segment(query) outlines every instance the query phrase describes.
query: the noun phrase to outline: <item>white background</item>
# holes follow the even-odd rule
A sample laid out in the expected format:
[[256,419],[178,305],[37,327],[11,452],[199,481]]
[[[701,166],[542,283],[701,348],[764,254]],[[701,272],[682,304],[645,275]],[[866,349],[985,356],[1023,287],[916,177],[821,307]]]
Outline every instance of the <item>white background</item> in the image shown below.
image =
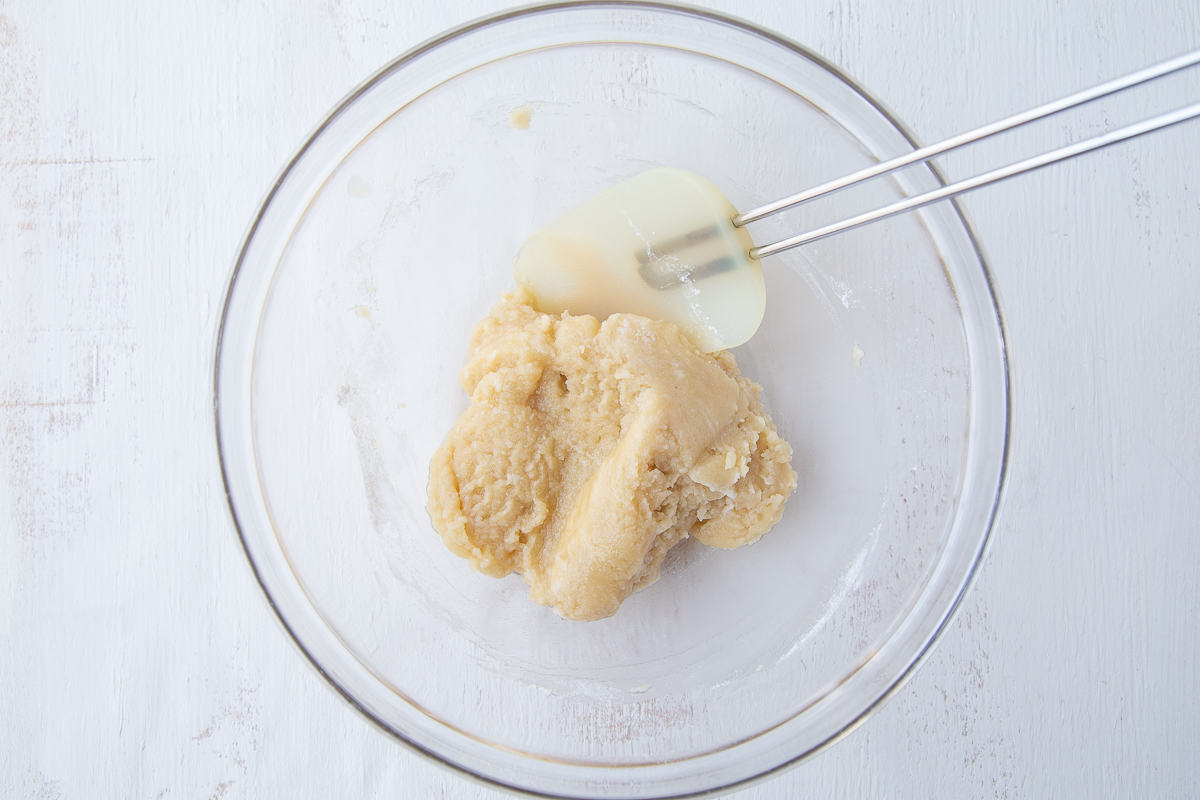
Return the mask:
[[[287,640],[247,566],[224,499],[213,434],[211,366],[223,293],[242,234],[276,172],[333,103],[388,60],[441,30],[512,5],[498,0],[160,3],[0,0],[0,795],[38,798],[501,798],[408,752],[341,702]],[[982,577],[934,654],[894,699],[848,738],[796,769],[733,795],[739,798],[846,797],[1183,797],[1195,792],[1200,735],[1196,620],[1200,613],[1200,123],[1194,122],[974,194],[963,201],[991,261],[1011,333],[1016,443],[1006,501]],[[870,89],[926,143],[1200,46],[1200,6],[1192,0],[1117,0],[1076,3],[848,0],[704,3],[775,29],[826,56]],[[1152,86],[1145,103],[1102,101],[1064,120],[942,162],[952,179],[1154,111],[1200,100],[1200,80],[1193,76]]]

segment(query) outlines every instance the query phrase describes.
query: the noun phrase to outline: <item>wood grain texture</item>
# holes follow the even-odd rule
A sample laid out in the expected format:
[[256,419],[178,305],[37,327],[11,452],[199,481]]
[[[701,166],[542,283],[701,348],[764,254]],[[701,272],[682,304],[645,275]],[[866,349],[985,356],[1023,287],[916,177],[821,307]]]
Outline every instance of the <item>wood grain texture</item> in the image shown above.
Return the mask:
[[[34,4],[0,0],[0,564],[0,709],[0,794],[37,798],[503,797],[409,753],[345,706],[303,661],[266,605],[242,554],[225,502],[211,427],[211,366],[222,297],[242,232],[277,170],[334,102],[391,57],[444,29],[512,4],[493,0],[399,3],[376,0],[171,4],[139,0]],[[1200,127],[1192,123],[978,193],[964,200],[992,264],[1011,334],[1017,439],[1007,498],[986,569],[949,632],[917,676],[863,727],[822,755],[735,797],[1185,797],[1197,792],[1192,762],[1199,747],[1196,617],[1200,614],[1200,419]],[[804,43],[856,77],[928,142],[1200,45],[1200,8],[1192,0],[1063,4],[856,0],[809,3],[715,0],[703,4],[755,21]],[[1143,101],[1101,101],[1067,118],[943,161],[955,178],[1085,132],[1200,99],[1200,77],[1156,82]]]

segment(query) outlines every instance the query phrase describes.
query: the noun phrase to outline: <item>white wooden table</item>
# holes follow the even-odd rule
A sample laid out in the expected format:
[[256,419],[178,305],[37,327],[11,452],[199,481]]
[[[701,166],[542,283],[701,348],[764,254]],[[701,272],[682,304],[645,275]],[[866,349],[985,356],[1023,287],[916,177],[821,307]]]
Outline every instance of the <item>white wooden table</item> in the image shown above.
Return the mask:
[[[211,367],[222,296],[242,233],[273,176],[319,118],[346,92],[393,56],[448,27],[511,5],[501,0],[161,3],[149,0],[0,2],[0,638],[0,795],[32,798],[503,797],[411,754],[343,704],[299,655],[275,620],[245,561],[225,502],[212,430]],[[983,575],[945,638],[913,680],[861,729],[811,761],[736,797],[1184,797],[1199,790],[1193,764],[1200,749],[1200,538],[1200,124],[1192,123],[969,196],[964,202],[990,258],[1010,329],[1016,414],[1014,457],[1005,505]],[[1111,0],[1107,3],[839,0],[816,2],[710,0],[704,4],[764,24],[818,51],[865,84],[928,142],[1199,46],[1200,5],[1190,0]],[[1130,120],[1139,105],[1113,101],[943,163],[952,178],[1104,126]],[[1200,77],[1156,83],[1143,108],[1160,110],[1200,100]]]

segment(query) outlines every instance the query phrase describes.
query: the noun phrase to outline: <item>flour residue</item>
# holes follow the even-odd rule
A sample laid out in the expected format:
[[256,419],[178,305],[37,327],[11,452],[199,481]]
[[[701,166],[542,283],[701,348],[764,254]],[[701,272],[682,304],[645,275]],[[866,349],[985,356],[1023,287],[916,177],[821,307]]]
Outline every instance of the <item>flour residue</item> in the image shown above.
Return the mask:
[[346,190],[349,195],[359,198],[367,198],[373,191],[371,184],[358,173],[354,173],[350,177],[347,183]]

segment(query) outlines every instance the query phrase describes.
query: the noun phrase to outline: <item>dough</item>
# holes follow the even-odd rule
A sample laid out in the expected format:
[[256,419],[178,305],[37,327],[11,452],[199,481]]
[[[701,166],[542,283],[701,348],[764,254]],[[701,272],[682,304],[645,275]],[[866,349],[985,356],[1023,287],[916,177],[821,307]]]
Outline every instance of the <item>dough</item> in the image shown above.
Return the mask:
[[611,616],[632,592],[655,581],[666,552],[688,535],[719,549],[755,542],[781,518],[784,502],[796,486],[789,445],[781,439],[758,401],[759,386],[740,376],[734,357],[725,351],[704,355],[673,324],[617,313],[601,324],[595,317],[541,314],[527,289],[508,294],[473,331],[470,355],[459,379],[472,401],[431,461],[428,512],[448,548],[485,574],[500,577],[518,571],[529,585],[531,598],[569,619],[593,620]]

